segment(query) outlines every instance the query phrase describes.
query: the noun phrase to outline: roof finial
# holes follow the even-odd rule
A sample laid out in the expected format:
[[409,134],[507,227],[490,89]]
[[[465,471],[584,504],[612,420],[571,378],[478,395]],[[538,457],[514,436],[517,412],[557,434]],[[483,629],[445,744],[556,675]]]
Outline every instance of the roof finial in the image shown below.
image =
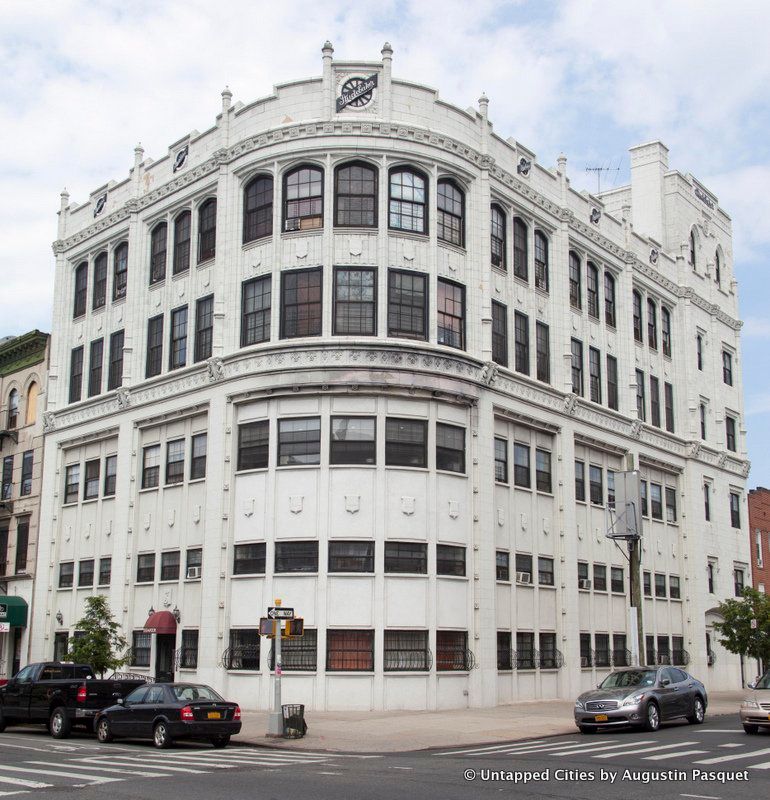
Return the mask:
[[481,115],[486,118],[488,111],[489,99],[483,90],[482,93],[478,100],[479,108]]
[[134,166],[138,167],[142,162],[144,154],[144,150],[140,141],[134,148]]
[[230,107],[233,94],[228,85],[224,89],[221,94],[222,98],[222,110],[225,111]]
[[69,204],[70,195],[65,186],[60,195],[60,207],[63,212],[67,208]]
[[326,58],[326,56],[331,57],[334,51],[334,49],[331,42],[327,39],[324,43],[322,47],[322,53]]
[[386,41],[382,48],[381,53],[383,60],[388,59],[392,59],[393,54],[393,50],[389,42]]

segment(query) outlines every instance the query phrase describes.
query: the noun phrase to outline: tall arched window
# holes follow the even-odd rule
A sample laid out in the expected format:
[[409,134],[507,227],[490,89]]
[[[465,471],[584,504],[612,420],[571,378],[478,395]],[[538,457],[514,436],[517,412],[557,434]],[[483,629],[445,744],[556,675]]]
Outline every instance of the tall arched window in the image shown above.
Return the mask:
[[661,328],[662,350],[664,355],[670,357],[672,352],[671,329],[671,315],[669,309],[662,305],[661,310]]
[[693,269],[696,269],[696,241],[695,234],[694,230],[691,230],[689,238],[689,258],[690,264]]
[[570,251],[569,256],[569,279],[570,301],[571,306],[579,311],[582,307],[581,272],[580,258],[574,251]]
[[615,278],[609,271],[605,271],[604,276],[605,319],[605,325],[615,328],[616,324],[616,309],[615,286]]
[[191,227],[191,213],[188,209],[178,214],[174,221],[174,235],[173,274],[178,274],[188,270],[190,265]]
[[126,296],[127,288],[128,257],[128,242],[123,242],[115,249],[113,259],[113,301],[121,299]]
[[599,319],[599,273],[598,269],[594,263],[589,261],[587,264],[587,285],[586,290],[588,315],[596,319]]
[[39,393],[39,386],[37,382],[33,381],[28,388],[27,393],[25,415],[25,424],[29,425],[34,423],[36,419],[37,407],[37,401]]
[[74,319],[86,313],[87,298],[88,266],[88,262],[83,262],[75,269],[75,283],[74,292],[73,315]]
[[642,300],[641,294],[635,290],[633,292],[633,329],[635,342],[643,342]]
[[274,181],[272,175],[257,175],[244,187],[243,226],[243,243],[247,243],[272,234]]
[[425,234],[428,230],[428,216],[426,212],[428,195],[426,178],[420,173],[410,168],[396,168],[390,171],[389,180],[389,225],[390,229],[403,230]]
[[8,398],[8,429],[15,429],[18,425],[18,417],[19,395],[18,390],[12,388]]
[[377,170],[370,165],[360,162],[351,162],[337,167],[335,174],[335,225],[349,227],[377,227],[377,195],[378,191]]
[[534,235],[535,279],[535,287],[543,291],[549,292],[549,258],[548,241],[545,235],[541,231],[537,230]]
[[506,217],[504,212],[500,206],[492,203],[490,213],[491,253],[491,265],[504,270],[507,268],[506,257]]
[[198,263],[214,258],[216,247],[216,221],[217,203],[216,198],[210,198],[203,203],[199,209],[198,226]]
[[302,166],[287,172],[284,177],[283,194],[283,231],[291,231],[315,229],[323,227],[323,170],[319,168],[310,166]]
[[452,179],[444,179],[437,182],[437,239],[459,246],[464,246],[464,193]]
[[718,286],[721,286],[721,260],[719,251],[717,250],[715,253],[715,281]]
[[648,299],[647,304],[647,309],[648,319],[647,323],[648,335],[648,344],[650,348],[657,349],[658,345],[657,336],[657,308],[655,303],[652,299]]
[[151,232],[151,265],[150,284],[164,280],[166,271],[167,243],[167,226],[166,222],[160,222]]
[[95,310],[102,307],[106,304],[106,297],[108,270],[108,256],[106,252],[99,253],[94,262],[94,277],[93,286],[92,309]]
[[514,276],[528,282],[528,228],[525,222],[521,218],[517,217],[513,219],[513,224]]

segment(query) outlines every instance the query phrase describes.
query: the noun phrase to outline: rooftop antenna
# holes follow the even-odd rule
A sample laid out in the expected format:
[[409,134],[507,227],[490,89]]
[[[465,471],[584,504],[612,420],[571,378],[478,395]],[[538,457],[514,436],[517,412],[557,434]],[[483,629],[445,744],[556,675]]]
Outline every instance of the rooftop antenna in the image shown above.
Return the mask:
[[585,169],[586,172],[591,172],[596,173],[597,183],[597,194],[601,193],[601,177],[602,173],[614,173],[616,177],[620,170],[619,166],[614,168],[603,166],[595,166],[589,167],[588,165]]

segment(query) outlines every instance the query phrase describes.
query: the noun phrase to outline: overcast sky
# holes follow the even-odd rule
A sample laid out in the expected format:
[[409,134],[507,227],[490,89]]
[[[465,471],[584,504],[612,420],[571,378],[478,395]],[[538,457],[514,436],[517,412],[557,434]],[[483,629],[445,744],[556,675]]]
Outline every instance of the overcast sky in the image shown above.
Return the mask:
[[670,147],[670,167],[694,174],[714,192],[733,220],[735,264],[743,319],[743,369],[752,485],[770,486],[770,285],[770,135],[770,4],[765,0],[638,0],[634,2],[583,0],[512,2],[484,0],[367,0],[343,1],[183,0],[1,0],[0,13],[0,102],[2,109],[0,176],[3,212],[0,216],[0,335],[50,328],[54,260],[49,246],[55,237],[59,193],[65,186],[78,204],[110,179],[123,180],[133,162],[133,147],[141,140],[148,158],[163,157],[169,144],[193,129],[204,130],[213,123],[226,84],[243,103],[269,93],[274,83],[321,74],[320,48],[326,37],[333,42],[336,58],[378,60],[384,40],[394,45],[394,74],[437,87],[443,98],[462,107],[473,106],[482,90],[490,97],[490,117],[502,137],[512,136],[535,151],[541,164],[553,165],[560,150],[568,155],[568,174],[574,187],[595,189],[595,179],[584,173],[587,164],[621,168],[605,176],[603,189],[628,181],[628,146],[659,138]]

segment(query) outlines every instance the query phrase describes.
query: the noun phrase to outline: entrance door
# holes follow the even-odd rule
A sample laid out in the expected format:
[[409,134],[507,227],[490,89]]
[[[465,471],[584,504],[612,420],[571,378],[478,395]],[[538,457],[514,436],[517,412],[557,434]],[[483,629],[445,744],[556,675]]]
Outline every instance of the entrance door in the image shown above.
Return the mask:
[[175,634],[157,634],[156,649],[155,680],[161,682],[170,682],[174,680],[174,662]]

